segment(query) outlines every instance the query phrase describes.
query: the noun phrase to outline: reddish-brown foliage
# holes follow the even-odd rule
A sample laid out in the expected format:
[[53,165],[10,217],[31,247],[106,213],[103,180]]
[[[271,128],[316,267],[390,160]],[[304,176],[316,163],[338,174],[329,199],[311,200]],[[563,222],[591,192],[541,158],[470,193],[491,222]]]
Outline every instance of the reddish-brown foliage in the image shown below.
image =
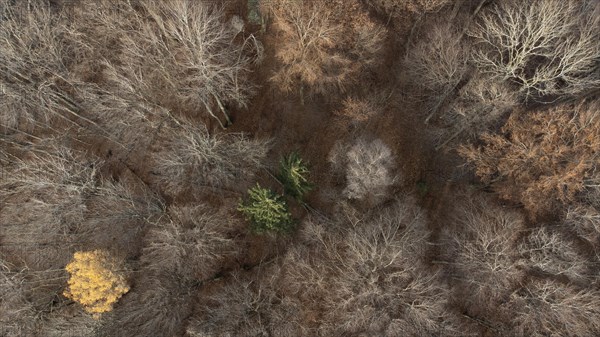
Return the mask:
[[308,93],[316,93],[323,94],[336,89],[342,89],[356,79],[356,75],[367,65],[376,61],[378,52],[382,47],[383,32],[359,8],[358,3],[343,1],[302,1],[275,0],[267,2],[265,9],[273,16],[273,27],[283,43],[279,46],[275,56],[282,65],[270,79],[285,91],[300,90],[307,89]]
[[485,183],[491,184],[496,192],[506,199],[521,203],[534,215],[539,215],[558,206],[569,204],[575,200],[578,193],[584,188],[586,179],[593,178],[594,168],[599,162],[598,154],[600,149],[600,119],[597,112],[597,105],[580,104],[576,106],[563,105],[544,111],[538,111],[531,113],[516,113],[511,116],[502,129],[500,134],[484,134],[481,138],[484,144],[478,147],[468,146],[460,149],[460,153],[475,167],[476,173]]

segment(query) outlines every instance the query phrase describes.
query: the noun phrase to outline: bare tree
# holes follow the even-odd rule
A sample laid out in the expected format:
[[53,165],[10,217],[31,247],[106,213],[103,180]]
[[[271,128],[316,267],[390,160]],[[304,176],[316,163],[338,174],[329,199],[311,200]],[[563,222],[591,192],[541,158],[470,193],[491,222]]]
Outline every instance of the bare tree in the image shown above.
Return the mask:
[[67,72],[68,52],[64,37],[65,16],[52,12],[46,1],[40,1],[26,5],[23,3],[16,5],[7,0],[1,0],[0,5],[0,15],[2,19],[0,23],[0,68],[3,74],[0,78],[0,120],[5,131],[11,131],[22,128],[30,128],[38,123],[45,124],[52,116],[51,107],[60,102],[66,103],[70,99],[59,89],[58,84],[64,84]]
[[423,38],[410,48],[405,61],[405,66],[412,81],[425,90],[428,114],[425,118],[426,124],[436,114],[443,104],[447,102],[456,91],[460,82],[467,76],[468,64],[468,46],[462,39],[462,28],[450,21],[434,24],[426,30]]
[[40,327],[37,336],[58,337],[70,336],[85,337],[91,337],[98,336],[98,333],[101,323],[90,315],[86,313],[81,309],[75,306],[67,306],[54,311],[45,318],[44,322]]
[[48,147],[35,147],[21,158],[13,158],[13,166],[9,174],[0,181],[0,201],[2,208],[0,215],[0,234],[3,238],[4,252],[12,252],[21,256],[25,264],[34,270],[59,269],[65,266],[69,259],[68,247],[72,245],[76,236],[71,235],[84,219],[86,196],[94,190],[98,162],[87,160],[78,152],[52,145],[52,140],[46,140]]
[[67,16],[68,10],[53,8],[47,0],[15,4],[4,1],[0,6],[3,19],[0,23],[0,66],[4,75],[0,78],[0,130],[2,134],[37,139],[32,133],[62,135],[67,129],[73,137],[87,136],[93,139],[107,139],[123,147],[127,147],[138,142],[139,137],[132,137],[132,128],[139,130],[151,125],[147,118],[158,114],[144,106],[130,101],[110,90],[103,89],[75,70],[80,57],[82,35],[74,32]]
[[600,333],[600,295],[595,289],[578,289],[572,286],[546,280],[534,280],[533,282],[511,296],[511,308],[516,314],[514,319],[517,335],[522,336],[564,336],[573,335],[587,337],[591,337]]
[[507,210],[495,205],[484,198],[477,200],[478,196],[467,196],[463,198],[456,198],[461,201],[451,217],[452,226],[444,227],[441,241],[443,245],[442,256],[453,281],[469,295],[462,300],[471,305],[483,306],[485,309],[492,310],[502,297],[509,293],[513,284],[518,281],[521,274],[516,267],[518,257],[515,253],[517,235],[523,226],[524,220],[522,215],[513,210]]
[[346,187],[343,192],[344,196],[350,199],[355,199],[363,201],[370,205],[375,205],[385,199],[389,194],[388,188],[398,181],[398,177],[394,176],[395,162],[391,151],[387,145],[379,139],[371,141],[364,138],[359,138],[351,145],[347,145],[340,143],[336,144],[329,156],[329,160],[333,167],[337,171],[341,170],[345,172],[346,182]]
[[545,227],[540,227],[533,230],[522,243],[518,245],[517,250],[526,258],[525,266],[538,268],[543,271],[556,275],[565,275],[574,281],[585,280],[590,276],[588,272],[589,264],[584,256],[579,255],[573,242],[570,241],[560,233],[551,230]]
[[69,306],[67,300],[62,297],[62,292],[67,279],[64,270],[60,269],[34,270],[25,265],[18,266],[10,263],[6,260],[0,258],[0,331],[3,336],[11,337],[30,336],[50,336],[61,337],[67,334],[77,334],[77,336],[93,336],[94,329],[98,326],[97,322],[80,308],[75,306]]
[[299,87],[301,97],[305,88],[310,93],[324,94],[333,90],[340,90],[356,79],[356,75],[366,66],[375,61],[382,42],[383,32],[362,12],[357,4],[346,2],[342,4],[320,0],[310,1],[276,0],[266,2],[266,11],[272,14],[274,27],[282,37],[283,45],[279,46],[276,56],[282,65],[272,77],[272,81],[288,92]]
[[594,245],[598,245],[600,238],[600,213],[596,207],[584,204],[580,204],[568,208],[566,213],[564,222],[566,226],[573,229],[582,237],[586,239]]
[[[59,335],[69,329],[85,334],[94,330],[96,326],[86,319],[84,313],[65,310],[67,301],[62,295],[68,277],[64,269],[74,251],[83,247],[118,249],[120,254],[132,256],[137,255],[134,243],[140,240],[141,229],[154,217],[163,212],[162,201],[140,186],[132,187],[124,175],[120,182],[108,181],[99,176],[101,161],[84,153],[68,148],[68,144],[56,139],[44,139],[38,144],[30,144],[26,151],[22,149],[19,157],[12,157],[8,175],[0,180],[0,202],[2,209],[0,213],[0,236],[2,240],[0,254],[11,257],[12,267],[1,273],[8,285],[21,287],[12,290],[16,294],[2,299],[15,310],[15,315],[7,313],[7,317],[12,317],[17,323],[22,319],[32,321],[21,325],[21,333],[32,336],[38,334],[42,336]],[[15,302],[20,292],[28,301]],[[22,330],[31,325],[31,330]]]
[[327,219],[314,214],[304,222],[299,230],[300,243],[266,265],[257,266],[251,273],[236,273],[216,292],[206,297],[199,313],[192,321],[188,329],[189,336],[213,336],[228,335],[253,336],[259,334],[278,336],[316,336],[375,335],[394,336],[400,333],[409,336],[435,335],[454,336],[460,332],[470,336],[470,331],[458,330],[457,320],[444,309],[448,288],[443,285],[435,272],[427,271],[422,261],[428,246],[426,240],[429,232],[426,228],[424,213],[408,198],[396,200],[388,207],[374,210],[368,214],[362,214],[347,205],[336,211],[336,219]]
[[527,6],[518,1],[499,1],[483,11],[479,21],[470,33],[477,43],[479,48],[473,54],[474,63],[493,77],[511,83],[525,101],[542,100],[546,97],[583,95],[600,87],[600,76],[598,71],[600,51],[600,20],[598,3],[594,1],[565,1],[543,0],[533,2]]
[[184,124],[178,124],[171,127],[164,126],[163,131],[161,146],[153,155],[157,170],[160,172],[159,183],[163,185],[166,192],[173,195],[189,190],[196,194],[200,193],[205,187],[230,188],[242,182],[248,182],[256,171],[263,166],[263,161],[269,149],[268,141],[249,138],[243,134],[226,134],[210,135],[205,126],[195,126]]
[[[218,272],[223,269],[223,264],[237,251],[234,239],[235,221],[227,211],[216,212],[207,207],[193,206],[171,206],[163,217],[155,222],[143,239],[144,246],[141,252],[140,263],[134,287],[109,316],[99,330],[107,336],[128,336],[134,334],[182,335],[193,312],[194,292],[202,282],[211,281]],[[227,307],[231,316],[235,308]],[[228,331],[226,324],[219,332]],[[214,296],[221,296],[221,290]]]
[[152,143],[156,131],[170,116],[168,110],[162,107],[150,104],[142,99],[136,94],[118,89],[119,85],[107,79],[111,84],[112,88],[104,88],[100,85],[73,80],[73,93],[77,100],[79,115],[85,115],[85,122],[80,123],[84,128],[77,135],[84,139],[98,139],[109,140],[108,145],[115,149],[116,154],[121,153],[125,158],[134,151],[145,151]]
[[320,330],[322,336],[336,335],[377,334],[392,336],[400,333],[410,336],[430,335],[453,336],[458,330],[451,314],[446,311],[445,305],[449,289],[441,282],[437,273],[427,270],[423,262],[429,247],[427,243],[429,232],[426,227],[425,215],[410,197],[400,200],[396,200],[388,207],[373,210],[366,216],[344,210],[345,218],[340,218],[341,233],[347,233],[343,238],[339,237],[331,242],[339,242],[337,246],[329,244],[326,249],[330,250],[332,271],[326,294],[320,301],[327,308]]
[[67,277],[63,268],[69,260],[74,245],[80,238],[76,232],[76,228],[84,218],[85,208],[85,196],[93,190],[96,168],[93,160],[84,162],[80,154],[66,148],[54,147],[51,140],[45,140],[45,146],[32,146],[32,150],[23,154],[22,158],[10,157],[12,165],[8,167],[8,174],[0,179],[0,235],[2,242],[0,246],[1,265],[0,278],[2,317],[8,319],[3,326],[9,328],[15,336],[24,335],[34,336],[48,314],[64,306],[66,300],[61,296]]
[[0,330],[6,337],[19,337],[26,333],[32,334],[35,329],[37,321],[36,317],[39,313],[35,305],[28,297],[28,290],[26,278],[26,270],[20,270],[3,259],[0,259]]
[[4,179],[0,180],[0,197],[3,207],[0,219],[5,226],[0,227],[0,234],[4,235],[8,250],[30,249],[29,253],[37,251],[38,255],[21,254],[24,258],[31,257],[26,264],[36,269],[55,269],[64,267],[68,261],[74,247],[79,246],[102,248],[121,248],[126,252],[139,237],[142,228],[163,212],[162,201],[144,186],[137,185],[129,178],[124,175],[119,182],[103,179],[99,173],[102,163],[99,159],[68,148],[69,144],[57,139],[45,139],[39,144],[32,144],[28,151],[22,153],[21,158],[14,157],[10,174]]
[[166,273],[155,274],[146,272],[137,279],[136,285],[120,302],[111,313],[106,315],[99,330],[99,335],[121,337],[136,335],[143,335],[150,336],[154,335],[171,336],[182,335],[184,324],[191,312],[190,283],[182,282],[177,276]]
[[580,196],[580,202],[576,203],[568,208],[564,218],[564,222],[568,227],[572,228],[582,237],[588,240],[597,249],[600,244],[600,176],[593,174],[590,178],[585,181],[583,190]]
[[419,208],[411,197],[399,200],[394,200],[390,206],[372,211],[366,216],[347,208],[342,211],[344,216],[337,220],[351,229],[342,245],[349,257],[343,262],[345,269],[350,271],[374,273],[396,264],[405,268],[414,268],[425,254],[427,247],[426,243],[429,232],[426,227],[424,211]]
[[518,105],[518,101],[514,93],[504,84],[492,80],[479,73],[475,73],[469,81],[459,92],[459,96],[455,102],[453,102],[451,109],[455,109],[454,113],[464,118],[459,124],[466,124],[475,131],[479,130],[498,120],[502,115],[505,112]]
[[232,274],[227,284],[223,285],[219,292],[207,297],[208,303],[201,309],[199,317],[192,319],[187,329],[187,336],[193,337],[206,336],[240,336],[245,337],[265,335],[280,337],[306,335],[306,331],[297,323],[301,318],[301,304],[292,298],[278,293],[275,277],[281,273],[280,267],[276,265],[269,266],[259,266],[261,272],[256,276],[246,276],[240,273]]
[[451,336],[458,330],[451,314],[444,309],[448,289],[443,285],[435,272],[428,271],[422,262],[428,248],[427,240],[429,233],[426,227],[424,214],[410,197],[400,200],[395,200],[389,207],[376,209],[365,215],[347,207],[340,209],[336,224],[323,223],[319,224],[314,219],[305,223],[301,230],[302,236],[313,250],[309,252],[298,249],[287,255],[283,263],[289,267],[284,280],[289,292],[301,296],[302,302],[324,307],[324,314],[317,330],[319,336],[364,335],[378,335],[393,336],[399,333],[409,336],[432,335]]
[[233,234],[235,223],[231,215],[224,212],[216,213],[203,207],[188,207],[171,207],[168,212],[169,218],[155,225],[144,238],[145,244],[141,261],[147,264],[149,268],[158,272],[164,272],[168,271],[183,278],[203,280],[213,276],[217,273],[226,257],[232,255],[235,251],[235,241],[230,238]]
[[239,44],[235,39],[238,32],[223,23],[223,12],[200,1],[180,0],[163,1],[143,1],[134,6],[132,2],[126,2],[114,7],[112,2],[91,3],[89,8],[100,7],[101,11],[92,11],[82,14],[83,19],[89,19],[100,28],[90,31],[88,22],[82,22],[81,30],[102,36],[90,36],[83,43],[89,50],[100,49],[96,54],[106,50],[109,46],[97,43],[94,39],[106,40],[115,35],[121,48],[115,60],[107,58],[103,61],[104,75],[110,78],[125,90],[134,90],[146,100],[173,110],[182,110],[191,114],[197,111],[203,111],[224,126],[231,123],[227,111],[229,105],[245,106],[249,96],[254,90],[246,78],[252,62],[252,51],[256,51],[259,45],[253,36]]
[[406,11],[418,13],[431,12],[436,12],[450,2],[449,0],[379,0],[367,0],[368,4],[382,11],[390,16],[394,16],[399,15]]
[[123,174],[118,182],[101,178],[97,180],[95,189],[86,197],[84,219],[76,227],[76,232],[79,236],[77,242],[78,246],[84,246],[90,249],[110,249],[129,256],[137,255],[139,249],[138,243],[146,233],[146,229],[164,216],[165,210],[164,201],[144,184],[137,179]]
[[474,138],[491,129],[508,113],[514,109],[518,104],[517,98],[513,91],[504,83],[498,82],[476,73],[458,92],[458,97],[445,108],[437,120],[440,126],[445,128],[443,136],[436,147],[438,149],[442,147],[463,135],[467,137]]

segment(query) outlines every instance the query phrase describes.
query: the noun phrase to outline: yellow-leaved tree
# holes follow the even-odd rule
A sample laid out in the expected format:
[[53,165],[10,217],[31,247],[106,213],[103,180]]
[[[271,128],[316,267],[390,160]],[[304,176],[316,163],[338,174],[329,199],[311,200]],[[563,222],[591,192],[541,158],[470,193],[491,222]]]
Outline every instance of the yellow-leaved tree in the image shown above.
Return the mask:
[[68,283],[68,287],[63,294],[68,298],[82,304],[87,312],[92,314],[95,319],[99,318],[101,314],[112,310],[114,304],[121,296],[129,291],[129,287],[123,274],[118,272],[118,262],[108,252],[101,250],[96,250],[85,252],[76,252],[71,262],[65,267],[70,276]]

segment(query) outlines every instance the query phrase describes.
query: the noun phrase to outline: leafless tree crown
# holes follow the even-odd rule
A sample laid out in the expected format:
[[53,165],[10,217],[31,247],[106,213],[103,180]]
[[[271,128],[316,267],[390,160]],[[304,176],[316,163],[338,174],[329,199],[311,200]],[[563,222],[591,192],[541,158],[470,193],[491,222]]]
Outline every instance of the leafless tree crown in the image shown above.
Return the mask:
[[564,95],[571,96],[578,96],[600,87],[600,76],[598,70],[598,58],[600,54],[600,17],[598,13],[596,1],[567,1],[543,0],[530,2],[526,7],[520,1],[501,1],[494,4],[481,15],[480,20],[470,34],[478,44],[479,48],[472,56],[475,64],[493,76],[514,85],[524,100],[538,99],[548,96]]

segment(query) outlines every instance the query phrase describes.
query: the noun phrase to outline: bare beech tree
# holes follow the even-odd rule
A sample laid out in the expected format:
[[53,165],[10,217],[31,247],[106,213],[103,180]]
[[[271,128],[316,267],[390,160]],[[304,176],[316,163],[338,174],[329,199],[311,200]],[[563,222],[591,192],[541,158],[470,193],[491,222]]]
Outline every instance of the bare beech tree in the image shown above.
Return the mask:
[[525,266],[534,267],[538,268],[543,271],[556,275],[567,275],[572,281],[584,280],[589,278],[588,270],[589,264],[584,257],[578,254],[573,242],[571,242],[561,234],[550,230],[545,227],[540,227],[531,231],[524,242],[518,245],[517,249],[526,259]]
[[473,55],[474,64],[496,78],[508,82],[515,86],[521,97],[526,101],[543,99],[547,96],[579,96],[600,88],[600,76],[598,71],[600,51],[600,10],[596,1],[568,1],[543,0],[530,2],[526,7],[520,1],[499,1],[483,11],[479,21],[470,34],[477,42],[478,48]]
[[571,285],[567,285],[551,281],[536,280],[511,296],[511,310],[517,314],[514,320],[518,336],[574,336],[591,337],[600,334],[600,293],[594,289],[578,289]]
[[157,170],[161,173],[159,180],[166,192],[173,195],[189,190],[196,194],[201,192],[205,187],[226,188],[233,187],[237,184],[249,181],[257,170],[263,166],[263,161],[269,149],[268,141],[251,139],[242,134],[226,134],[210,135],[205,126],[197,126],[180,124],[170,127],[164,126],[163,145],[153,155]]
[[343,192],[344,196],[350,199],[355,199],[367,202],[370,205],[375,205],[385,199],[389,194],[388,188],[398,181],[398,177],[394,176],[395,162],[391,151],[387,145],[379,139],[369,141],[364,138],[358,138],[353,145],[347,145],[340,143],[336,144],[329,157],[329,160],[335,170],[344,170],[346,178],[346,187]]

